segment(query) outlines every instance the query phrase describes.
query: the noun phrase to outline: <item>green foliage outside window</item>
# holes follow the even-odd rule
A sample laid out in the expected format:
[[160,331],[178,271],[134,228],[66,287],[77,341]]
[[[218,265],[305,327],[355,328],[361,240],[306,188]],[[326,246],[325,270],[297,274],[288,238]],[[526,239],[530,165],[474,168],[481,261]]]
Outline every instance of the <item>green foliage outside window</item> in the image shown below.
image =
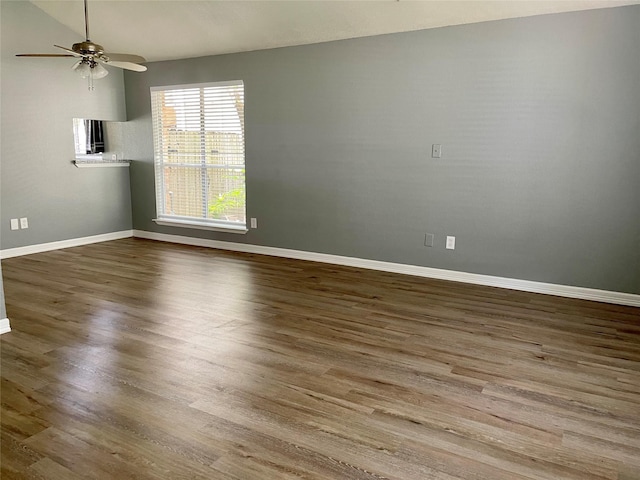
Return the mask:
[[227,215],[228,212],[238,209],[244,209],[246,200],[245,199],[245,187],[240,187],[233,190],[219,194],[214,203],[209,204],[209,212],[212,217],[218,219],[224,219]]
[[237,187],[217,195],[214,202],[208,204],[208,212],[212,218],[225,220],[229,219],[228,217],[245,211],[246,197],[246,192],[244,178],[244,168],[240,175],[227,175],[226,179],[239,185]]

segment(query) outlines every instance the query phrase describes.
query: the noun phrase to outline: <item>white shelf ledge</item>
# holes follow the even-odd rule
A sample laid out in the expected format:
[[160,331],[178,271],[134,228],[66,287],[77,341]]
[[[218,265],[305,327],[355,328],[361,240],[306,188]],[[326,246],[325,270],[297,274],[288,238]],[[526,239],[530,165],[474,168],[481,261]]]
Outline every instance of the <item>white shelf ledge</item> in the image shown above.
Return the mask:
[[74,160],[73,163],[77,168],[92,168],[115,167],[129,167],[131,162],[124,160],[115,161],[111,160],[97,161],[84,161]]

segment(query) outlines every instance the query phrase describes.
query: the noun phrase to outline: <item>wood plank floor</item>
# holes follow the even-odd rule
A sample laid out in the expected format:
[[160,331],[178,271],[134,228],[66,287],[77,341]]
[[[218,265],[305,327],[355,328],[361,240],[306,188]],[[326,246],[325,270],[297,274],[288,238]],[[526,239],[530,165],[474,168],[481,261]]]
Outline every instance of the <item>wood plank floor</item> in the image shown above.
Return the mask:
[[347,479],[640,480],[640,309],[314,263],[132,239],[127,239],[3,260],[8,315],[13,331],[1,337],[1,467],[2,479]]

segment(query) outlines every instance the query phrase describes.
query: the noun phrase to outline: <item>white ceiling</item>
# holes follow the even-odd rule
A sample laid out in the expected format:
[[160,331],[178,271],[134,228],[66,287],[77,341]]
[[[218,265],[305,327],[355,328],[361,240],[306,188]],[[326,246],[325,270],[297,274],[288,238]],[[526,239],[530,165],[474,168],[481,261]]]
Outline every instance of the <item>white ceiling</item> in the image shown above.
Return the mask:
[[[108,52],[141,54],[149,61],[176,59],[315,43],[343,39],[526,16],[636,4],[640,4],[640,0],[504,0],[490,1],[474,0],[404,1],[388,0],[366,1],[324,1],[302,0],[295,1],[125,0],[89,0],[90,39],[104,46]],[[84,38],[84,17],[82,0],[31,0],[33,4],[78,34],[78,42]],[[42,53],[57,51],[51,45],[43,45]],[[59,42],[53,37],[50,44]]]

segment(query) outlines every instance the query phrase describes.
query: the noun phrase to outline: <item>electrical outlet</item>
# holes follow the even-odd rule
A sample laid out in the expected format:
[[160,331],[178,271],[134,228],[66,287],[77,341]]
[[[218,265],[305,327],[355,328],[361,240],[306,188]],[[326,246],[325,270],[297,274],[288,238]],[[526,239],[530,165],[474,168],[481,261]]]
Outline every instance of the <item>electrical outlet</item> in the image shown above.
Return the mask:
[[10,220],[11,230],[18,230],[19,228],[19,220],[16,218]]
[[20,218],[20,228],[23,229],[28,229],[29,227],[28,221],[27,217],[24,217]]
[[449,249],[454,250],[455,248],[455,236],[447,236],[446,239],[446,249]]
[[441,158],[442,150],[441,144],[433,144],[432,147],[432,158]]
[[256,229],[257,227],[257,218],[251,218],[250,221],[250,226],[252,229]]
[[428,247],[433,247],[434,243],[434,234],[427,233],[426,232],[425,237],[424,245]]

